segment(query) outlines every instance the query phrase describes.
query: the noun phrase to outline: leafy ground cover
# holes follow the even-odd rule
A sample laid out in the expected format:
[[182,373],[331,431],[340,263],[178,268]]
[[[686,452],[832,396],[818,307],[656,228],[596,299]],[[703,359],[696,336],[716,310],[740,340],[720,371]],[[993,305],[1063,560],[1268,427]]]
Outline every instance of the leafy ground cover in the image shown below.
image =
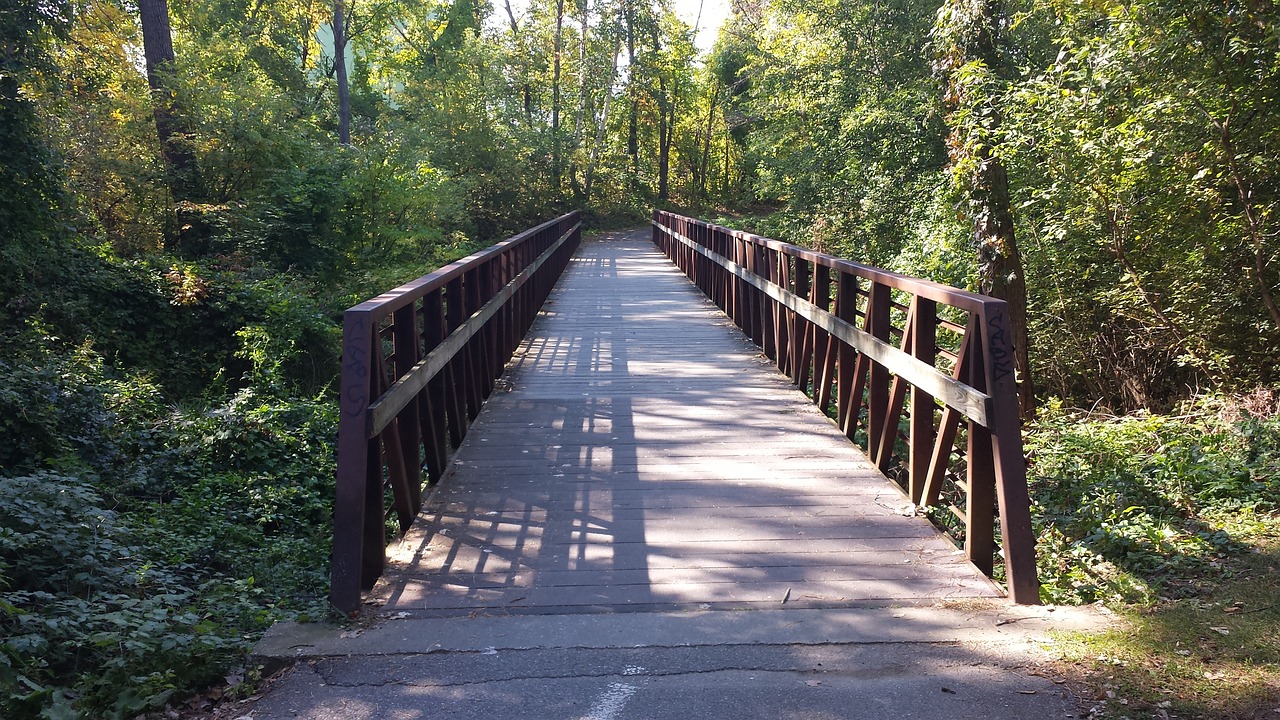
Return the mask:
[[0,381],[7,418],[47,400],[46,431],[53,453],[9,465],[0,481],[0,711],[5,718],[126,717],[182,699],[196,689],[243,679],[245,654],[262,631],[279,619],[325,616],[336,411],[328,398],[271,396],[247,387],[221,402],[193,402],[187,407],[166,406],[145,379],[116,377],[97,363],[71,368],[52,361],[33,377],[8,367]]
[[1029,434],[1043,599],[1057,603],[1103,602],[1125,619],[1120,628],[1100,635],[1062,637],[1060,673],[1070,678],[1098,718],[1280,718],[1280,611],[1275,590],[1280,574],[1280,429],[1275,392],[1262,391],[1246,397],[1199,399],[1176,414],[1105,417],[1050,407]]
[[[183,709],[250,689],[256,670],[245,665],[248,652],[264,630],[278,620],[326,618],[337,414],[334,388],[339,312],[350,303],[472,251],[477,244],[460,240],[409,262],[373,263],[355,268],[344,286],[321,290],[308,281],[224,256],[201,262],[134,261],[86,253],[78,286],[83,313],[37,313],[0,343],[0,718],[125,718],[170,707]],[[133,314],[145,315],[147,322],[125,322]]]

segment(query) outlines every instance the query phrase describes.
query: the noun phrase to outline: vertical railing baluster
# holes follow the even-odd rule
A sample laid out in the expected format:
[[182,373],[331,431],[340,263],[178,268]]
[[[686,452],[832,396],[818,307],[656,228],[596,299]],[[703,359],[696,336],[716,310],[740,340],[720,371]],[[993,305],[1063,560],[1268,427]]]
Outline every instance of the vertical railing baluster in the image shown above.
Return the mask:
[[[914,385],[911,390],[909,430],[908,489],[913,503],[920,504],[922,498],[934,441],[935,413],[935,399],[930,395]],[[912,313],[915,319],[914,330],[910,351],[913,356],[931,366],[935,365],[937,350],[937,309],[935,300],[913,296]]]
[[[443,474],[448,455],[448,429],[446,411],[445,377],[441,374],[430,380],[424,399],[426,410],[424,421],[424,445],[428,445],[429,477],[433,483],[439,481]],[[430,353],[446,338],[441,290],[437,289],[423,297],[423,325],[424,353]]]
[[[967,424],[966,473],[966,527],[965,549],[968,559],[989,576],[992,572],[995,547],[994,539],[995,497],[995,472],[991,434],[987,428],[970,419]],[[968,383],[979,390],[986,390],[985,356],[984,347],[985,334],[981,326],[975,326],[977,335],[969,346]]]
[[[405,474],[404,478],[407,494],[409,517],[415,516],[421,505],[421,472],[422,462],[420,452],[419,399],[415,396],[397,416],[396,429],[397,441],[399,445]],[[411,303],[393,313],[394,372],[397,378],[409,372],[419,360],[419,338],[417,325],[418,315],[415,303]],[[408,525],[402,521],[406,530]]]
[[[856,377],[862,365],[861,356],[853,347],[832,337],[838,348],[836,363],[837,375],[836,401],[837,405],[837,423],[848,438],[853,439],[861,392],[855,397],[855,385],[860,385]],[[841,272],[837,278],[836,301],[836,314],[839,319],[856,327],[857,323],[856,309],[857,289],[857,278],[847,273]]]
[[[884,430],[888,401],[889,385],[889,372],[882,364],[869,362],[869,374],[867,390],[868,422],[867,430],[869,438],[878,438]],[[879,340],[888,341],[890,334],[890,288],[878,282],[872,282],[867,302],[865,323],[867,332]]]

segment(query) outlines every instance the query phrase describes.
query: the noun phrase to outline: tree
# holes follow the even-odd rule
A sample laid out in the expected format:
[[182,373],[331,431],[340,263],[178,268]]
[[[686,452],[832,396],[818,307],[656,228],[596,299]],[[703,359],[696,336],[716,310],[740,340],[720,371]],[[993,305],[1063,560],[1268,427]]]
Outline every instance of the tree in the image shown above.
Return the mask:
[[148,83],[152,91],[154,118],[161,150],[169,176],[169,185],[175,202],[190,200],[197,196],[198,177],[195,157],[190,148],[190,129],[176,105],[174,92],[176,56],[174,52],[167,0],[137,0],[143,36],[144,52]]
[[43,137],[36,109],[19,82],[33,70],[49,62],[44,41],[48,29],[64,23],[65,4],[33,4],[23,0],[0,0],[0,145],[6,149],[0,155],[0,256],[7,269],[0,284],[0,311],[10,316],[20,317],[38,309],[38,300],[30,295],[39,291],[41,283],[31,281],[40,267],[49,262],[42,254],[52,252],[46,241],[57,223],[61,179],[58,164]]
[[351,145],[350,125],[351,119],[350,93],[346,61],[347,34],[346,29],[346,9],[344,0],[334,0],[333,20],[332,24],[334,45],[334,69],[337,85],[339,141],[341,145]]
[[1034,243],[1027,252],[1032,322],[1037,342],[1054,350],[1036,359],[1038,376],[1056,394],[1120,408],[1165,408],[1199,386],[1239,387],[1269,380],[1280,338],[1266,295],[1275,291],[1276,245],[1265,241],[1276,211],[1279,49],[1264,40],[1276,25],[1274,16],[1246,2],[1209,6],[1188,2],[1089,3],[1061,0],[1022,8],[1011,44],[1028,73],[1008,88],[1000,132],[1021,237]]
[[935,40],[937,44],[937,69],[943,80],[951,135],[948,142],[955,175],[967,193],[974,240],[978,253],[978,268],[981,291],[1008,303],[1017,372],[1019,377],[1019,397],[1023,419],[1034,417],[1035,401],[1029,356],[1026,272],[1016,240],[1006,167],[998,146],[1002,112],[1001,106],[1003,62],[1000,49],[1000,31],[1007,21],[1002,0],[948,0],[939,11]]
[[553,50],[552,109],[551,131],[553,147],[552,162],[553,183],[556,192],[560,193],[562,177],[560,124],[561,104],[561,80],[563,41],[564,0],[556,0],[555,11]]

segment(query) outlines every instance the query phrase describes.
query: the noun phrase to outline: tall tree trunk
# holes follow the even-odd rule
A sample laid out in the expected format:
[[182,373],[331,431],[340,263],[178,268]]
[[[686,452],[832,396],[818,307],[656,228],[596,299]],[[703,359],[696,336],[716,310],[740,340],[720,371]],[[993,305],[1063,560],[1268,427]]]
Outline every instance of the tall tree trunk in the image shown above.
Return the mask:
[[558,195],[561,185],[561,152],[560,129],[561,94],[562,38],[564,0],[557,0],[554,40],[552,120],[553,149],[552,158],[554,189]]
[[198,180],[195,159],[185,140],[190,131],[177,109],[172,85],[175,62],[175,56],[166,0],[138,0],[138,4],[143,35],[144,55],[148,81],[153,100],[153,113],[162,155],[168,172],[170,190],[176,202],[193,199]]
[[707,183],[707,177],[709,173],[709,165],[712,133],[715,113],[722,88],[722,84],[718,78],[714,86],[709,103],[709,107],[703,143],[703,150],[698,175],[698,185],[701,196],[705,199],[708,194]]
[[[522,91],[523,107],[525,115],[526,126],[531,128],[533,124],[532,101],[532,92],[530,84],[527,80],[522,83]],[[511,6],[510,0],[505,0],[505,7],[512,33],[513,39],[518,43],[520,33],[519,26]]]
[[578,157],[583,144],[584,129],[589,101],[587,77],[587,56],[588,26],[590,7],[590,0],[582,0],[581,30],[579,46],[579,63],[578,68],[579,94],[571,152],[572,156],[569,168],[569,177],[580,202],[587,192],[578,182]]
[[674,101],[667,96],[667,85],[665,79],[659,76],[659,90],[661,97],[659,104],[659,175],[658,200],[667,200],[669,196],[670,140],[673,133],[674,112],[672,106]]
[[345,24],[345,5],[344,0],[334,0],[333,25],[335,73],[337,82],[338,104],[339,139],[340,144],[346,146],[351,144],[350,125],[351,118],[349,84],[346,66],[345,47],[347,43]]
[[621,49],[619,45],[615,45],[611,68],[606,86],[601,115],[597,131],[595,142],[592,146],[585,175],[584,186],[585,201],[590,204],[594,173],[596,168],[599,150],[605,139],[613,85],[617,70]]
[[638,134],[638,118],[639,104],[636,89],[636,79],[635,18],[632,0],[626,0],[624,7],[628,56],[628,94],[630,98],[630,110],[627,145],[628,154],[631,160],[632,172],[633,179],[638,179],[640,170]]
[[[939,19],[941,52],[938,65],[945,75],[953,136],[952,147],[959,148],[957,157],[974,167],[968,181],[969,204],[973,218],[974,240],[978,250],[978,268],[982,293],[1007,301],[1013,342],[1021,413],[1024,419],[1032,419],[1035,413],[1034,386],[1029,364],[1029,340],[1025,270],[1015,236],[1006,169],[998,155],[992,151],[1001,120],[999,108],[990,106],[994,99],[987,96],[989,84],[962,77],[972,63],[980,63],[991,77],[999,77],[1003,69],[997,33],[1005,15],[1002,0],[949,0],[940,11]],[[962,128],[954,119],[963,109],[986,118],[982,126]]]
[[504,0],[506,12],[508,17],[513,36],[518,36],[519,32],[518,24],[513,12],[510,0]]
[[574,141],[575,148],[581,144],[588,102],[587,63],[588,22],[590,6],[589,0],[583,0],[582,10],[581,29],[579,48],[579,105],[575,120]]

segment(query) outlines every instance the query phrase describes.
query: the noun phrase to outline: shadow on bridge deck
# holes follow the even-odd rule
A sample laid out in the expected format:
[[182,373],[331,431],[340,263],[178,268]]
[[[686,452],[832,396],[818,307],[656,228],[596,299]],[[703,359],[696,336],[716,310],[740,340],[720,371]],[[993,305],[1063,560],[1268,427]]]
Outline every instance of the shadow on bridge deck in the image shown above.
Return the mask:
[[901,514],[908,502],[783,375],[639,233],[611,234],[585,242],[411,532],[392,552],[387,573],[374,593],[386,612],[416,615],[585,612],[706,608],[823,607],[925,603],[947,598],[999,597],[1002,593],[924,519]]

